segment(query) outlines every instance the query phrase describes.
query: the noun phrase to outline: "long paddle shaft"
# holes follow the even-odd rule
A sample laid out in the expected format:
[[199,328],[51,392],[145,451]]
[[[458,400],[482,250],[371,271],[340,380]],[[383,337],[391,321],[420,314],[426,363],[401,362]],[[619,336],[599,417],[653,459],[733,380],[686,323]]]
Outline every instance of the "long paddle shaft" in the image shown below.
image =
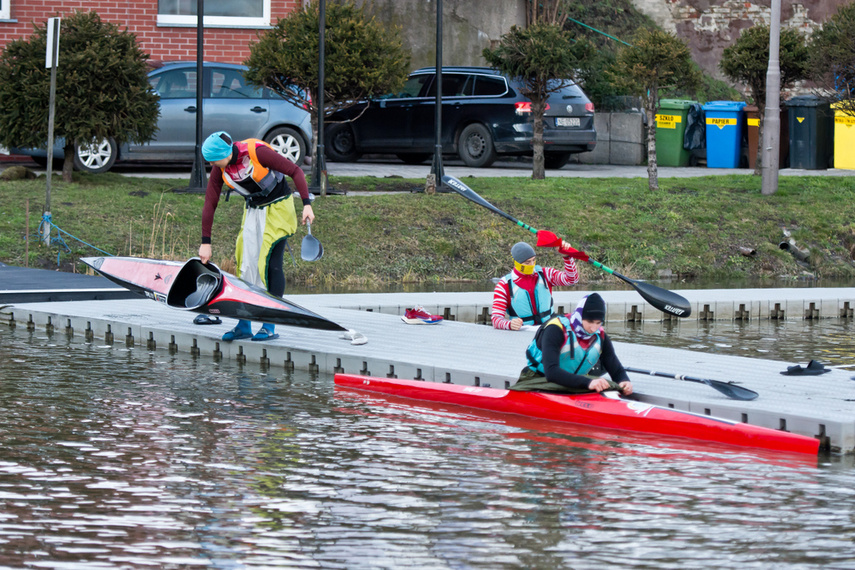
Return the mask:
[[[653,285],[649,283],[633,280],[619,273],[597,261],[590,259],[584,252],[580,252],[581,258],[597,268],[617,277],[630,285],[648,302],[660,311],[679,317],[688,317],[691,313],[691,306],[685,298],[671,291]],[[458,179],[449,175],[443,175],[442,181],[462,196],[479,205],[503,217],[536,235],[549,233],[552,237],[551,232],[540,231],[517,219],[488,202]]]
[[625,367],[625,371],[636,373],[700,383],[705,384],[718,391],[730,398],[738,400],[753,400],[758,397],[758,393],[753,391],[728,382],[699,378],[683,375],[638,369],[629,367]]

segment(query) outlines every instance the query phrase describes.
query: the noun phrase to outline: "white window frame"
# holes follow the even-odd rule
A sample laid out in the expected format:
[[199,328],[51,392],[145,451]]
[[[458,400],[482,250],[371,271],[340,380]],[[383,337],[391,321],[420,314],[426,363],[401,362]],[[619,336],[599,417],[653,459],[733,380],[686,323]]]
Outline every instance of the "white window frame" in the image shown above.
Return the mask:
[[11,4],[10,6],[12,0],[0,0],[0,20],[11,20]]
[[[270,4],[270,0],[263,0],[263,13],[261,17],[240,17],[204,16],[204,27],[209,28],[257,28],[270,27],[270,17],[271,11]],[[197,27],[197,16],[193,15],[175,15],[157,14],[157,26]]]

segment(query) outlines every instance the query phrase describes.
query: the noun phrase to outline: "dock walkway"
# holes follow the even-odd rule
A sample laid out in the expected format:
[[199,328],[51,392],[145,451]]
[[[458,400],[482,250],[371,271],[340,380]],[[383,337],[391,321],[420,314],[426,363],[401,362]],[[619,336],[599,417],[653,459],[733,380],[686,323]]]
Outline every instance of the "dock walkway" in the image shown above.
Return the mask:
[[[534,333],[498,331],[477,322],[488,318],[491,292],[470,293],[410,293],[288,296],[291,300],[369,338],[367,344],[353,345],[341,333],[279,326],[280,339],[262,343],[247,341],[224,343],[219,337],[235,323],[228,318],[219,326],[193,325],[194,314],[174,309],[149,300],[95,300],[11,303],[0,308],[1,322],[56,334],[79,335],[92,342],[155,350],[183,351],[202,358],[230,359],[250,365],[273,366],[327,373],[343,372],[502,388],[512,385],[524,363],[524,352]],[[816,437],[835,452],[855,453],[855,387],[851,371],[835,370],[820,376],[781,376],[789,363],[621,343],[615,343],[622,362],[630,367],[736,382],[761,394],[755,401],[735,401],[702,384],[630,373],[638,396],[642,401]],[[797,289],[679,290],[694,305],[692,319],[760,319],[851,318],[855,300],[855,288],[801,288]],[[608,305],[607,320],[662,320],[665,315],[651,308],[633,291],[600,291]],[[400,320],[405,308],[419,304],[447,319],[438,325],[412,326]],[[570,311],[586,291],[556,292],[556,305]]]

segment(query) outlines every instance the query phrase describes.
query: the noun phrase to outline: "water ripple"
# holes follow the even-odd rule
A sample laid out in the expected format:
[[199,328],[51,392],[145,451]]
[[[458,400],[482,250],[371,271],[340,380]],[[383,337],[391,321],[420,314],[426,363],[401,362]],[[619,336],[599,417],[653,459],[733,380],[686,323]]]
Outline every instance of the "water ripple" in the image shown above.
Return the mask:
[[471,569],[629,567],[854,568],[855,471],[849,458],[800,463],[743,451],[704,447],[491,414],[480,414],[332,389],[330,377],[283,373],[139,350],[88,345],[77,340],[0,329],[0,566],[14,568],[366,568]]

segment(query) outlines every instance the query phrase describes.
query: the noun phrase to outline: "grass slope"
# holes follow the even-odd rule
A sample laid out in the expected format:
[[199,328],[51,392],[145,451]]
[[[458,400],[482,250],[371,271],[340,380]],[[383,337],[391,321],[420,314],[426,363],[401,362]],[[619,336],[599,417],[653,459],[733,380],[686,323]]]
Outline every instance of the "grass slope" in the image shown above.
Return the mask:
[[[819,278],[843,279],[855,276],[855,223],[850,216],[855,197],[855,179],[846,177],[780,177],[780,190],[771,197],[761,196],[759,177],[736,175],[660,180],[661,192],[650,193],[646,179],[546,179],[470,178],[463,180],[488,201],[536,228],[552,230],[608,266],[632,277],[652,279],[671,273],[685,280],[798,276],[808,272]],[[324,245],[325,257],[313,265],[299,260],[299,241],[306,232],[301,228],[291,241],[298,265],[286,264],[289,282],[312,284],[355,284],[479,280],[506,274],[511,264],[509,249],[518,240],[534,241],[534,236],[456,194],[426,195],[409,191],[424,184],[419,180],[363,178],[332,178],[333,187],[352,193],[316,199],[314,206],[317,219],[312,231]],[[170,189],[186,185],[186,181],[126,178],[115,174],[93,175],[76,174],[74,184],[53,183],[51,216],[72,251],[40,245],[37,235],[45,198],[45,179],[0,182],[0,261],[10,265],[83,271],[78,257],[100,254],[80,240],[112,254],[182,260],[197,255],[203,195],[174,193]],[[242,214],[242,200],[234,196],[228,203],[221,200],[214,226],[214,262],[233,272],[233,247]],[[786,229],[801,248],[810,248],[809,265],[803,265],[778,247]],[[589,266],[582,266],[582,280],[588,282],[613,278]],[[549,249],[539,259],[540,264],[559,265],[560,257]],[[756,249],[756,256],[745,257],[738,248]],[[30,223],[26,226],[26,204],[29,203]],[[25,259],[29,233],[29,257]]]

